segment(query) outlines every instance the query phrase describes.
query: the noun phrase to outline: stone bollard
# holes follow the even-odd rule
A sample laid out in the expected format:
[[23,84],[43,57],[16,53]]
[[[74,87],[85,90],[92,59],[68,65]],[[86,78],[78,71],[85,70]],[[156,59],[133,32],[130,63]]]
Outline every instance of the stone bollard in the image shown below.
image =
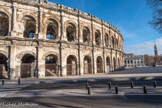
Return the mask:
[[156,81],[153,81],[154,88],[158,87],[157,86],[157,85]]
[[2,85],[4,85],[4,80],[2,80]]
[[86,89],[88,89],[89,84],[87,82],[86,85]]
[[115,93],[118,94],[118,86],[115,86]]
[[18,79],[18,83],[20,86],[20,79]]
[[130,82],[131,88],[135,88],[134,87],[133,81]]
[[144,94],[147,94],[147,86],[145,85],[144,84],[143,89]]
[[91,95],[91,88],[92,87],[88,86],[88,95]]
[[111,89],[111,82],[108,82],[108,88]]

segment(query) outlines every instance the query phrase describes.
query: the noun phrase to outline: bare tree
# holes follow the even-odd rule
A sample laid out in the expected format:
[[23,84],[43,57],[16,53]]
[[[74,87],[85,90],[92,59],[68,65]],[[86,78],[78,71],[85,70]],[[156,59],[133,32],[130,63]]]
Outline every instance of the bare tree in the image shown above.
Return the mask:
[[159,32],[160,33],[162,33],[162,0],[147,0],[147,4],[152,8],[153,12],[153,14],[152,21],[148,22],[153,26],[153,28]]

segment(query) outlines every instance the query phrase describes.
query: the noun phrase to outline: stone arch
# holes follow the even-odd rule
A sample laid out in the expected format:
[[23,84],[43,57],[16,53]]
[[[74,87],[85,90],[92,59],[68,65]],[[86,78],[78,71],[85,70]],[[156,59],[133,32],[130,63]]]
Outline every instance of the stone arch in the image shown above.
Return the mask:
[[74,40],[78,39],[78,28],[77,24],[73,21],[71,20],[69,20],[65,22],[64,25],[64,30],[66,34],[65,35],[67,39],[68,41],[68,39],[67,35],[71,33],[68,33],[67,34],[67,29],[69,26],[73,28],[72,31],[74,32],[72,33],[71,34],[72,38],[73,37],[72,41],[76,41]]
[[48,54],[47,56],[46,54],[45,61],[45,76],[59,76],[58,69],[58,61],[59,59],[57,55],[53,54]]
[[88,27],[84,26],[83,28],[82,35],[83,39],[83,43],[88,44],[90,41],[90,29]]
[[24,30],[23,34],[25,38],[34,38],[36,33],[37,33],[37,22],[35,18],[33,16],[29,15],[25,15],[23,18],[24,24]]
[[119,43],[117,38],[116,40],[116,47],[118,50],[119,47]]
[[105,46],[108,47],[109,45],[109,36],[106,32],[104,38],[105,36]]
[[21,62],[24,63],[31,63],[35,62],[36,58],[31,54],[27,54],[29,53],[25,54],[24,55],[21,59]]
[[106,71],[109,72],[110,72],[110,67],[111,63],[110,58],[108,55],[106,58]]
[[74,42],[76,39],[76,26],[74,24],[70,23],[67,25],[66,31],[67,41],[72,42]]
[[115,41],[113,35],[111,39],[112,43],[111,41],[112,47],[113,48],[115,48]]
[[57,55],[55,56],[59,57],[59,54],[53,51],[50,51],[46,53],[42,56],[43,61],[48,55]]
[[98,44],[98,47],[101,43],[101,34],[99,30],[96,30],[95,33],[95,42],[97,46]]
[[92,65],[91,61],[92,61],[90,56],[89,55],[85,55],[87,56],[84,56],[84,61],[83,59],[84,65],[84,74],[92,74]]
[[59,31],[59,25],[58,21],[52,18],[53,19],[48,19],[46,22],[46,30],[45,28],[46,32],[46,38],[48,39],[52,39],[53,40],[58,39]]
[[6,56],[7,57],[8,57],[8,53],[6,51],[0,50],[0,54],[2,54]]
[[[46,56],[45,61],[46,64],[58,64],[58,59],[59,59],[57,55],[53,54],[50,54]],[[52,58],[51,59],[51,57],[52,57]]]
[[38,20],[37,16],[36,16],[33,14],[28,13],[24,13],[22,19],[23,24],[25,20],[26,15],[27,16],[28,16],[35,20],[36,24],[38,24]]
[[9,33],[9,16],[5,13],[0,11],[0,36],[7,36]]
[[22,52],[17,55],[17,59],[20,61],[24,55],[28,54],[33,55],[36,59],[36,54],[34,52],[30,51],[24,51]]
[[8,32],[10,36],[11,28],[11,15],[8,11],[8,10],[5,9],[0,6],[0,12],[5,13],[8,17],[9,23],[8,27],[9,26]]
[[50,20],[55,20],[58,24],[59,27],[60,25],[59,21],[60,23],[60,21],[57,15],[53,15],[51,16],[45,17],[45,18],[44,22],[43,20],[44,24],[47,24],[47,21]]
[[103,73],[103,60],[101,56],[98,56],[96,60],[97,68],[97,73]]
[[32,54],[27,53],[23,54],[23,55],[21,59],[21,61],[20,74],[21,78],[24,78],[35,77],[37,73],[36,72],[36,61],[35,63],[36,59],[36,57]]
[[78,74],[77,71],[77,57],[74,55],[70,55],[66,58],[67,68],[67,75],[77,75]]
[[8,77],[7,70],[8,72],[7,63],[7,59],[8,59],[5,53],[3,52],[1,53],[0,51],[0,79],[3,78],[8,78]]

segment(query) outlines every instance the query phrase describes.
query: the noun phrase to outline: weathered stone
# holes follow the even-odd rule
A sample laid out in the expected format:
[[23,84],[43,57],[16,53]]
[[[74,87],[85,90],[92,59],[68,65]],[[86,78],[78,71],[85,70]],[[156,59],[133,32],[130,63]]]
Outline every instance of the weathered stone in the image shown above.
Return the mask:
[[[27,70],[31,73],[24,75],[43,77],[47,76],[47,72],[49,74],[60,76],[72,75],[95,74],[98,72],[106,73],[112,71],[117,70],[124,66],[123,38],[121,34],[115,27],[108,23],[103,21],[96,17],[91,15],[72,8],[42,0],[23,0],[4,0],[0,0],[0,46],[1,44],[0,51],[0,64],[7,66],[6,70],[11,79],[17,79],[22,77],[23,72],[22,66],[32,68]],[[8,60],[1,60],[5,55]],[[1,53],[2,50],[6,53]],[[51,60],[51,63],[46,61]],[[50,73],[53,72],[54,74]]]

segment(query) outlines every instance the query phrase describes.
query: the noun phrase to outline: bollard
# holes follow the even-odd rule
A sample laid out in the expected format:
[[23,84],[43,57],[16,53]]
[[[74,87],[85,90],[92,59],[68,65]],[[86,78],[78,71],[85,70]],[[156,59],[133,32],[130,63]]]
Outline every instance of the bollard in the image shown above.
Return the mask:
[[18,79],[18,83],[20,86],[20,79]]
[[88,89],[89,84],[87,82],[86,85],[86,89]]
[[2,85],[4,85],[4,80],[2,80]]
[[154,88],[158,87],[157,86],[157,85],[156,81],[153,81]]
[[115,93],[118,94],[118,86],[115,86]]
[[133,88],[134,87],[133,82],[132,80],[130,83],[131,84],[131,88]]
[[108,83],[108,88],[111,89],[111,82]]
[[88,95],[92,94],[91,93],[91,88],[92,87],[88,86]]
[[143,90],[144,94],[147,94],[147,86],[145,86],[147,85],[143,86]]

